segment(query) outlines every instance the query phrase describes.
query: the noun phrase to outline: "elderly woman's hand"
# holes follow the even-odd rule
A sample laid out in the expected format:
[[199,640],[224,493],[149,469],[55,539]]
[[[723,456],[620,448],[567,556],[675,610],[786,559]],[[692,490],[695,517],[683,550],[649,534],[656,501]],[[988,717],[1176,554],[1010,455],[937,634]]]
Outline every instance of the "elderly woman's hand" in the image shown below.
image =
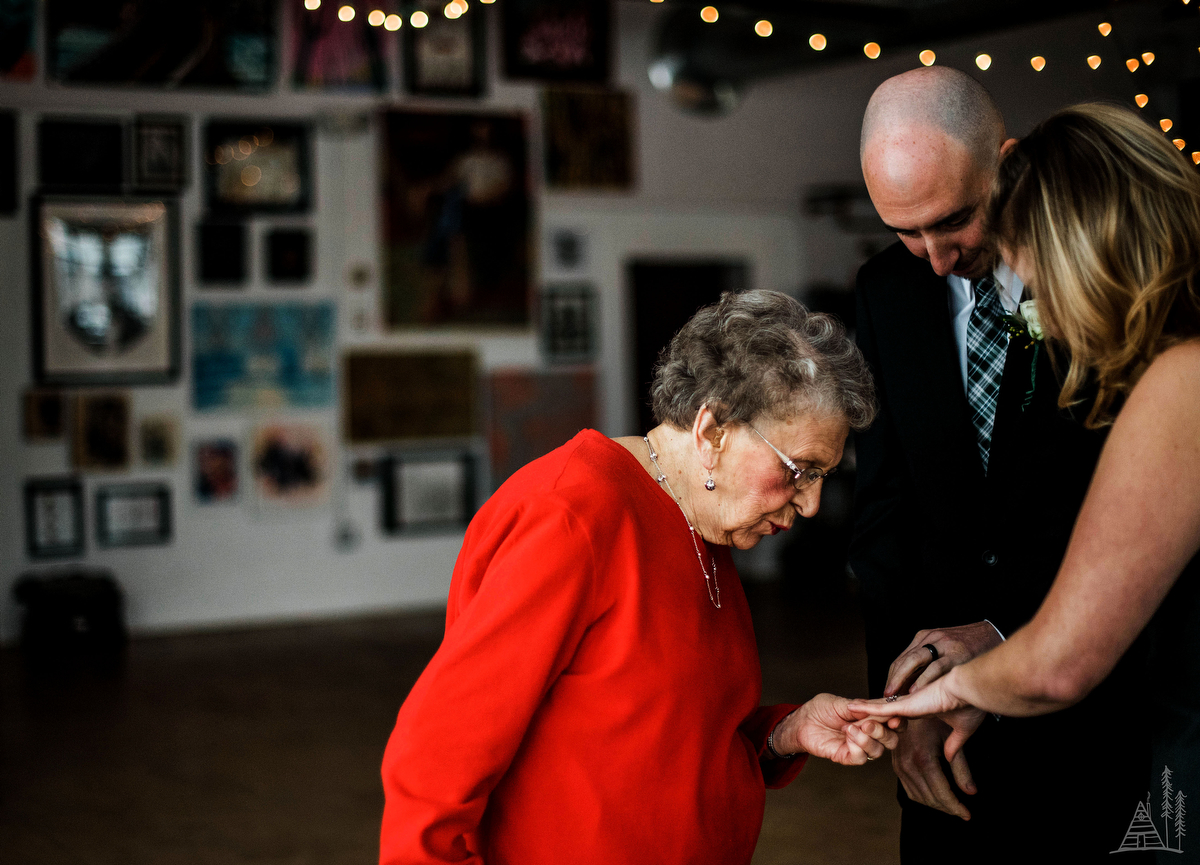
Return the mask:
[[898,740],[897,733],[882,722],[887,716],[863,718],[850,712],[848,699],[829,694],[818,694],[782,720],[775,730],[773,743],[776,751],[782,754],[795,753],[807,753],[846,765],[861,765],[896,747]]
[[910,694],[883,699],[851,701],[847,710],[850,717],[880,719],[886,720],[889,727],[895,727],[904,718],[938,717],[951,727],[952,731],[945,741],[944,752],[947,761],[953,761],[965,743],[981,724],[986,714],[969,703],[959,686],[960,667]]

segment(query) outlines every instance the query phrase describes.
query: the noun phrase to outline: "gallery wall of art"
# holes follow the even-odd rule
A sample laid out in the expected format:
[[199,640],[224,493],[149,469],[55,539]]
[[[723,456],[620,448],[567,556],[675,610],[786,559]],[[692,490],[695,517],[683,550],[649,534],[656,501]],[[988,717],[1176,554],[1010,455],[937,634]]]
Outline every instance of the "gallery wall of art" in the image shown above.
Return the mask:
[[[629,272],[631,262],[718,260],[744,265],[749,286],[800,292],[813,283],[844,283],[863,249],[841,224],[804,205],[814,187],[857,184],[857,121],[874,85],[913,64],[902,56],[763,82],[730,115],[683,114],[650,85],[646,74],[658,5],[622,0],[587,33],[599,42],[560,69],[518,38],[546,5],[593,17],[606,3],[474,2],[458,21],[430,3],[426,28],[367,22],[366,4],[349,23],[332,14],[340,4],[188,2],[119,29],[111,13],[121,3],[39,3],[30,45],[0,70],[0,162],[16,167],[8,198],[0,171],[0,640],[14,640],[19,616],[9,587],[21,574],[77,566],[111,570],[125,590],[128,621],[135,632],[388,610],[443,602],[466,519],[507,474],[588,425],[615,436],[639,431]],[[1070,97],[1079,86],[1062,80],[1039,89],[996,93],[1019,127]],[[182,37],[211,19],[223,51],[200,53]],[[167,45],[154,63],[133,63],[147,44]]]

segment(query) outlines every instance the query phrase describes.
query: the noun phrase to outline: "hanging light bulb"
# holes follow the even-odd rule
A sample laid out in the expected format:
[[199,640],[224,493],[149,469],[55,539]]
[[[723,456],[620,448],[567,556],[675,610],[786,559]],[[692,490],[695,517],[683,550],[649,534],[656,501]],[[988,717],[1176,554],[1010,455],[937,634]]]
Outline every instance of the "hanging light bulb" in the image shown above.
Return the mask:
[[1098,30],[1102,36],[1107,37],[1111,33],[1113,28],[1111,24],[1107,22],[1103,22],[1098,25]]
[[1160,119],[1160,127],[1164,133],[1169,132],[1173,125],[1173,121],[1167,118]]
[[881,48],[879,44],[875,42],[869,42],[864,45],[863,49],[865,56],[872,60],[880,58],[881,53]]
[[991,56],[985,53],[981,53],[975,57],[975,63],[980,70],[986,71],[990,66],[992,62]]
[[1098,55],[1092,55],[1087,58],[1087,63],[1093,70],[1098,69],[1101,64],[1101,57]]
[[386,14],[382,11],[377,9],[370,12],[367,19],[369,24],[376,27],[383,25],[386,19]]
[[1046,65],[1046,59],[1039,55],[1031,58],[1030,63],[1033,69],[1038,72],[1042,71]]
[[1152,52],[1144,52],[1141,56],[1143,62],[1148,66],[1154,62],[1155,58],[1155,54]]
[[756,34],[762,37],[767,37],[773,34],[773,27],[770,21],[764,19],[757,22],[754,27]]
[[1179,150],[1183,150],[1186,144],[1185,140],[1181,138],[1177,138],[1172,140],[1172,142]]
[[383,27],[387,30],[393,32],[400,29],[403,23],[403,20],[399,14],[390,14],[386,16]]
[[304,5],[307,10],[314,11],[320,8],[321,0],[305,0]]
[[920,52],[919,57],[920,62],[925,66],[932,66],[936,60],[936,55],[934,51],[927,49]]
[[1135,103],[1137,104],[1139,108],[1144,108],[1148,103],[1148,96],[1145,94],[1137,94],[1134,98]]
[[1129,71],[1132,72],[1136,71],[1140,65],[1139,61],[1135,58],[1131,58],[1126,61],[1126,65]]
[[410,22],[413,27],[419,29],[423,28],[429,24],[429,18],[428,14],[420,10],[416,10],[410,17]]
[[825,49],[827,46],[827,39],[822,33],[815,33],[810,36],[809,43],[810,47],[814,50],[820,51]]
[[344,22],[350,22],[355,16],[355,11],[353,7],[348,5],[344,5],[338,9],[338,18]]

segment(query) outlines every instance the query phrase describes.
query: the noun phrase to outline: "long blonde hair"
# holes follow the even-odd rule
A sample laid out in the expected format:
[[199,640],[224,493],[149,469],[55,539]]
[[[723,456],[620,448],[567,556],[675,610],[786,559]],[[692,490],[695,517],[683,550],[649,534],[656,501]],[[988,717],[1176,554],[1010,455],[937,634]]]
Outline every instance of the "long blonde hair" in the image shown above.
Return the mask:
[[1048,338],[1066,347],[1070,358],[1058,403],[1063,408],[1081,401],[1081,392],[1094,383],[1097,392],[1085,424],[1092,428],[1110,424],[1124,399],[1151,361],[1166,348],[1200,333],[1200,300],[1195,277],[1200,264],[1200,174],[1169,141],[1130,110],[1106,104],[1083,104],[1057,112],[1017,143],[1002,161],[990,203],[990,223],[1002,247],[1014,251],[1032,267],[1032,290]]

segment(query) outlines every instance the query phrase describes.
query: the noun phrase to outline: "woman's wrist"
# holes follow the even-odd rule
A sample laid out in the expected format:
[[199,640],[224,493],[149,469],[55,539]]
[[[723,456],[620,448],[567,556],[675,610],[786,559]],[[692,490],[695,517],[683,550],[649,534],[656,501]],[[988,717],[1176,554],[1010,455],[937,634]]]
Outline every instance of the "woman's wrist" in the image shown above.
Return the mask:
[[795,717],[804,707],[800,707],[789,714],[779,721],[768,735],[767,742],[767,752],[772,759],[792,759],[805,752],[799,745],[799,735],[787,736],[789,730],[785,730],[785,725],[789,727],[796,723]]

